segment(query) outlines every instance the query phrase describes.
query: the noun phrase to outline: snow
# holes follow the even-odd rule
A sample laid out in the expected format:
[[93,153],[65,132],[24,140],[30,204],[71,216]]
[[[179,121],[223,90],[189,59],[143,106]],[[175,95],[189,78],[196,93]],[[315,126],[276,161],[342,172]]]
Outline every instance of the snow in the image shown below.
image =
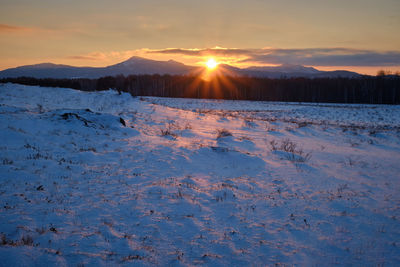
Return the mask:
[[144,97],[133,98],[129,94],[112,91],[82,92],[70,89],[34,87],[3,83],[0,88],[0,266],[55,265],[59,266],[160,265],[186,266],[195,265],[323,265],[400,265],[400,108],[396,106],[317,104],[179,99]]

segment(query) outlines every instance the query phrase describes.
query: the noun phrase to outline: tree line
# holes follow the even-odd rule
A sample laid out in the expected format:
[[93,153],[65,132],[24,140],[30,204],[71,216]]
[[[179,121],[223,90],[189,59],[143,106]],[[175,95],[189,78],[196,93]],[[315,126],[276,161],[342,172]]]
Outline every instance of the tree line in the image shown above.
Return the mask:
[[232,76],[219,75],[206,80],[198,76],[184,75],[155,75],[108,76],[96,79],[77,78],[71,79],[55,79],[49,78],[41,79],[26,77],[0,79],[1,84],[7,82],[48,87],[58,87],[71,88],[86,91],[95,91],[113,89],[123,92],[127,92],[134,96],[148,96],[219,99],[247,100],[270,101],[297,102],[355,103],[386,104],[400,104],[400,76],[393,75],[364,76],[356,78],[283,78],[278,79]]

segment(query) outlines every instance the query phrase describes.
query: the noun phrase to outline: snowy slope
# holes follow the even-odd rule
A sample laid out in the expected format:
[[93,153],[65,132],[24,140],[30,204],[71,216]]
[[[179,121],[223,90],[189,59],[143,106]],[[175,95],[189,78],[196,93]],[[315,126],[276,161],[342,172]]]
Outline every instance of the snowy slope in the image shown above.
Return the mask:
[[396,106],[282,104],[284,103],[154,98],[133,98],[127,94],[118,95],[115,91],[95,92],[81,92],[68,89],[32,87],[12,84],[0,85],[0,260],[0,266],[95,266],[134,265],[143,266],[162,265],[185,266],[192,265],[231,266],[262,265],[381,265],[394,266],[400,264],[400,132],[399,128],[400,108]]

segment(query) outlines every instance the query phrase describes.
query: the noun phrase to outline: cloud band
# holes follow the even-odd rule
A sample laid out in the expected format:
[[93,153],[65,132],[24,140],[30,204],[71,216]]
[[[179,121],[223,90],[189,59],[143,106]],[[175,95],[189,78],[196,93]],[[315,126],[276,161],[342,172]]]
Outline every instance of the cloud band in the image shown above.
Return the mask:
[[245,57],[239,62],[243,63],[272,64],[293,64],[317,66],[400,66],[400,51],[383,51],[365,50],[346,48],[317,48],[295,49],[277,49],[273,48],[257,49],[243,49],[221,48],[189,49],[173,48],[168,49],[154,50],[147,51],[147,53],[154,54],[176,54],[196,57],[199,56],[211,56],[232,57],[236,56]]

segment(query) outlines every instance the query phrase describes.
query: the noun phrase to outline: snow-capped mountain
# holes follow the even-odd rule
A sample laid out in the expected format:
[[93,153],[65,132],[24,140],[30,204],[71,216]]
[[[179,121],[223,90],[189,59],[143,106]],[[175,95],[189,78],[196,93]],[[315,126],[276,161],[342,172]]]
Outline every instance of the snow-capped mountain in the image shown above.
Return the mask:
[[[78,67],[48,63],[44,63],[33,65],[29,65],[12,68],[0,71],[0,78],[26,77],[45,78],[96,78],[108,76],[139,74],[161,74],[180,75],[189,74],[198,71],[202,67],[189,66],[173,60],[165,61],[160,61],[137,57],[132,57],[129,59],[117,64],[104,67]],[[323,77],[356,77],[360,76],[358,73],[346,71],[320,71],[314,68],[297,65],[291,65],[285,64],[285,65],[270,67],[251,67],[243,69],[227,65],[219,66],[227,70],[229,75],[239,75],[270,78],[295,77],[306,77],[310,78]]]
[[103,68],[107,74],[112,76],[120,74],[126,75],[135,74],[165,74],[176,75],[187,74],[194,70],[195,67],[188,66],[182,63],[173,60],[163,61],[159,61],[147,59],[139,57],[131,57],[131,58],[123,62]]

